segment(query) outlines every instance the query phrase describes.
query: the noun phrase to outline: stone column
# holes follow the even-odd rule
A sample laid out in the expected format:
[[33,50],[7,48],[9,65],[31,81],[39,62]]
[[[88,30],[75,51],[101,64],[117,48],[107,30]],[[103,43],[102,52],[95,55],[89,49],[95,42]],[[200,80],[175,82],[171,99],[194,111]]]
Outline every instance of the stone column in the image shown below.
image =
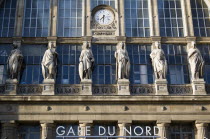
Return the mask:
[[85,15],[86,20],[85,18],[86,24],[86,36],[92,36],[91,29],[90,30],[91,26],[91,0],[86,0],[86,17]]
[[50,0],[51,5],[50,10],[50,23],[49,32],[49,36],[57,36],[57,23],[58,11],[57,13],[58,9],[58,0]]
[[2,134],[1,138],[4,139],[17,139],[17,126],[15,122],[16,121],[3,121],[1,122],[2,124]]
[[117,85],[118,91],[118,95],[130,95],[130,83],[128,79],[118,79]]
[[86,36],[86,8],[87,2],[88,1],[84,0],[82,2],[82,36]]
[[117,0],[119,1],[116,1],[117,6],[115,7],[118,7],[119,18],[118,20],[119,24],[118,22],[119,26],[119,36],[125,36],[125,17],[124,10],[125,12],[124,7],[124,2],[121,0]]
[[81,80],[81,83],[82,89],[80,93],[80,95],[92,95],[92,79],[85,79]]
[[169,134],[170,136],[169,131],[170,133],[169,128],[170,122],[163,122],[159,121],[157,122],[158,132],[158,136],[159,136],[161,137],[157,139],[170,139],[170,138]]
[[24,14],[24,0],[17,0],[17,5],[16,20],[15,25],[14,36],[19,37],[23,36],[22,35],[23,22]]
[[42,121],[40,122],[41,124],[41,139],[55,139],[56,136],[55,125],[53,121]]
[[[133,132],[129,133],[125,131],[126,128],[129,132],[130,131],[131,125],[131,120],[129,123],[123,122],[118,122],[118,136],[132,136],[132,133]],[[124,138],[117,138],[120,139],[126,139]]]
[[169,95],[168,90],[167,84],[167,80],[165,79],[155,79],[155,85],[156,95]]
[[195,123],[196,131],[197,131],[196,134],[196,139],[208,139],[208,133],[207,129],[208,125],[207,123],[203,123],[197,122]]
[[92,127],[93,124],[92,123],[94,122],[90,121],[79,121],[80,132],[79,130],[78,132],[78,136],[81,136],[81,138],[78,139],[85,139],[83,138],[82,137],[83,136],[90,136],[94,133],[92,133],[93,129],[92,130],[93,125]]

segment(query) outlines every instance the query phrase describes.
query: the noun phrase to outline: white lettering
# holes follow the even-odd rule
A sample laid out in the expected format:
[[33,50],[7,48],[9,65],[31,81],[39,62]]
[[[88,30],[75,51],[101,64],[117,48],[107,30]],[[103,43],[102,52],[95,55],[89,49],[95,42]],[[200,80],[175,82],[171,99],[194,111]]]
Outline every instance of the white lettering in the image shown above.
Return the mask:
[[131,126],[129,126],[129,132],[126,127],[123,127],[123,135],[127,135],[127,134],[131,136],[132,132],[131,131]]
[[109,125],[108,128],[108,133],[110,136],[114,136],[115,134],[115,126],[112,126],[113,130],[112,128],[113,133],[111,135],[110,130],[111,132],[110,127]]
[[154,136],[157,136],[160,130],[159,127],[155,126],[154,127]]
[[[136,126],[134,129],[134,134],[138,136],[141,136],[143,133],[143,128],[139,126]],[[139,128],[141,130],[140,134],[139,134],[135,131]]]
[[[57,135],[62,136],[65,134],[65,127],[61,126],[59,126],[56,130]],[[61,133],[59,133],[59,129],[62,128]]]
[[[99,136],[101,136],[105,135],[106,131],[106,130],[103,126],[99,126]],[[104,132],[102,133],[101,134],[101,130],[102,128]]]
[[68,134],[73,134],[75,136],[74,130],[73,129],[71,125],[67,134],[68,137],[70,135]]
[[151,131],[151,127],[150,126],[146,126],[146,136],[151,136],[152,135],[150,131]]
[[91,127],[90,126],[86,126],[86,135],[89,136],[90,136],[90,129]]

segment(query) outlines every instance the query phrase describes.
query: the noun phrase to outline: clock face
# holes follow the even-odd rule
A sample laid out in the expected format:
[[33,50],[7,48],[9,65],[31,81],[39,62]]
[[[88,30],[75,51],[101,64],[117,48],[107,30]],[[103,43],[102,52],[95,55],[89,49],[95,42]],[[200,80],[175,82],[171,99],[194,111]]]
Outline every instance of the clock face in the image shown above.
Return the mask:
[[111,24],[114,20],[114,17],[113,12],[107,9],[102,9],[96,12],[94,17],[96,22],[100,24],[101,25],[107,25]]

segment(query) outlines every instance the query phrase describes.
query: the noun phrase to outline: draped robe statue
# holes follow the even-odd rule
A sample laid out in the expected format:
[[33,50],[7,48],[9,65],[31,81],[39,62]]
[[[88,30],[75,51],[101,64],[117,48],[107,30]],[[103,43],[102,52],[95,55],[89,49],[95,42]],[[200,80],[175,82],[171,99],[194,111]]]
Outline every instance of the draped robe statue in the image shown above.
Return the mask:
[[125,43],[121,42],[117,44],[117,49],[115,53],[116,63],[116,77],[117,81],[119,79],[127,79],[129,78],[130,68],[130,61],[127,50],[126,51]]
[[84,42],[82,48],[83,46],[83,49],[80,56],[79,61],[80,62],[79,65],[79,72],[80,78],[81,80],[86,79],[91,79],[92,73],[94,66],[94,57],[92,53],[92,49],[91,51],[90,46],[88,42]]
[[152,63],[156,79],[166,79],[167,69],[167,63],[164,52],[160,47],[160,42],[155,42],[154,47],[155,45],[155,49],[153,49],[150,55],[151,59],[152,59]]
[[8,57],[7,64],[7,69],[8,75],[10,79],[17,79],[21,69],[23,61],[23,56],[17,45],[13,45],[14,47],[14,49],[13,49]]
[[55,48],[53,48],[53,44],[51,44],[52,46],[50,48],[45,51],[42,61],[41,66],[42,64],[42,72],[44,79],[55,79],[57,70],[56,71],[57,65],[57,59],[58,55],[56,51],[55,52]]
[[194,43],[193,41],[191,44],[192,45],[190,49],[188,51],[188,58],[190,66],[191,72],[191,76],[193,80],[196,79],[198,79],[202,77],[203,75],[203,73],[204,61],[200,52],[196,47],[195,41]]

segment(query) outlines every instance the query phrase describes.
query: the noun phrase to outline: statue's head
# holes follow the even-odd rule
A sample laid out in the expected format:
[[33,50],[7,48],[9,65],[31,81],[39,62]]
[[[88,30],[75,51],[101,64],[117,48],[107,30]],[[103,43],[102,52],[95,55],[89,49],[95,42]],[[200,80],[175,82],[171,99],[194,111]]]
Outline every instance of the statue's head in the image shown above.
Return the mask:
[[154,47],[157,49],[161,49],[161,45],[160,41],[155,41],[154,43]]
[[195,48],[194,49],[196,48],[196,43],[197,42],[193,41],[191,43],[191,48]]
[[18,47],[19,46],[15,43],[11,45],[14,47],[12,48],[17,49]]
[[125,49],[125,43],[123,42],[119,42],[117,46],[118,48],[116,49]]
[[82,47],[84,48],[82,49],[89,49],[90,47],[90,46],[89,42],[84,42]]

